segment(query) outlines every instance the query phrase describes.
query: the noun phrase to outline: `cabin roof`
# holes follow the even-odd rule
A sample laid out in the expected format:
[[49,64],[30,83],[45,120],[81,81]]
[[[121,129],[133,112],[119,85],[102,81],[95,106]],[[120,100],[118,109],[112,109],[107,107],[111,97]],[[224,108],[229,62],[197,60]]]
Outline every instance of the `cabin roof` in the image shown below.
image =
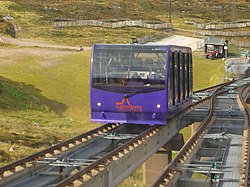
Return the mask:
[[209,37],[211,38],[206,38],[204,41],[205,44],[210,45],[219,45],[224,46],[225,44],[225,39],[217,38]]

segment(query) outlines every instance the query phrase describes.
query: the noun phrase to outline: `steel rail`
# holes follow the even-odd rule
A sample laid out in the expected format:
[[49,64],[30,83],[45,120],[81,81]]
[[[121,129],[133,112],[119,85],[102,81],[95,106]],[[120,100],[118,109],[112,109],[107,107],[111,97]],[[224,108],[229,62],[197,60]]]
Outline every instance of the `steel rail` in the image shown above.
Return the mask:
[[220,84],[210,87],[204,89],[198,90],[192,93],[205,92],[203,91],[215,90],[215,93],[211,95],[196,102],[189,106],[186,111],[190,111],[188,110],[194,108],[192,107],[197,107],[197,106],[202,104],[208,100],[219,90],[223,87],[233,83],[237,81],[238,80],[232,80],[234,81],[230,81],[225,83]]
[[[26,157],[22,159],[15,162],[9,164],[0,168],[0,181],[1,183],[1,179],[6,178],[12,176],[16,174],[20,174],[22,171],[26,171],[30,169],[34,168],[32,162],[40,159],[43,157],[49,157],[48,154],[53,156],[56,155],[61,157],[63,153],[68,152],[75,148],[76,150],[79,145],[85,144],[96,137],[100,136],[99,135],[107,132],[113,130],[118,127],[118,124],[106,124],[90,131],[63,142],[39,152]],[[197,102],[193,104],[184,111],[181,114],[183,114],[187,112],[188,111],[192,110],[208,100],[212,96],[210,96]],[[117,148],[116,152],[120,152],[124,147],[132,145],[134,140],[135,142],[141,137],[138,137],[130,141],[121,147]],[[208,88],[202,90],[209,90],[213,89],[229,84],[234,81],[230,81],[232,82],[225,83]],[[101,162],[110,156],[116,153],[115,151],[102,158],[100,162]],[[82,170],[86,171],[88,170],[87,168],[94,168],[99,164],[94,164],[84,169]],[[180,113],[178,113],[167,120],[170,120],[174,118],[179,115]],[[97,162],[99,163],[99,159]],[[82,171],[80,169],[80,171],[78,173]]]
[[225,92],[226,91],[221,92],[217,92],[220,91],[217,89],[215,93],[212,96],[209,103],[209,113],[207,117],[201,123],[197,130],[193,135],[185,144],[173,160],[164,170],[162,173],[162,175],[158,177],[158,179],[154,182],[153,187],[157,187],[161,185],[165,180],[166,182],[168,178],[170,179],[178,172],[174,171],[172,174],[171,172],[176,165],[181,162],[183,162],[187,159],[187,155],[189,155],[190,149],[188,148],[192,147],[196,147],[194,146],[199,143],[200,137],[204,135],[205,133],[206,128],[211,120],[212,119],[213,109],[214,98],[218,95]]
[[[95,137],[97,137],[101,134],[105,133],[110,130],[110,131],[113,130],[119,126],[116,124],[107,124],[75,137],[71,139],[48,148],[44,150],[26,157],[22,159],[15,162],[9,164],[0,168],[0,184],[2,179],[9,177],[15,176],[15,174],[19,174],[23,172],[29,172],[29,170],[37,170],[41,168],[35,166],[31,163],[38,160],[44,157],[48,154],[53,156],[57,155],[58,156],[63,156],[62,153],[67,152],[74,148],[78,147],[84,143],[86,143],[85,144],[91,140]],[[197,105],[204,103],[208,98],[201,100],[198,102],[193,104],[184,111],[183,112],[194,109],[195,108],[199,106]],[[168,119],[168,121],[170,121],[176,117],[182,113],[180,113]],[[64,147],[67,150],[63,150]]]
[[[210,121],[212,117],[213,109],[212,105],[213,103],[214,98],[218,95],[227,92],[225,91],[221,92],[214,93],[210,101],[209,110],[209,114],[207,118],[202,122],[200,126],[196,132],[188,141],[183,147],[178,154],[170,164],[166,167],[161,176],[157,179],[153,185],[154,187],[159,186],[162,184],[166,184],[171,186],[171,182],[175,182],[170,180],[179,173],[176,169],[174,172],[173,168],[179,163],[183,163],[188,156],[191,151],[190,151],[189,147],[196,147],[199,141],[200,137],[196,137],[200,135],[204,136],[205,130],[204,128],[207,128],[207,125]],[[248,182],[250,178],[250,174],[249,170],[250,165],[249,161],[250,155],[249,141],[250,136],[250,132],[249,127],[250,127],[249,120],[249,115],[250,113],[248,108],[246,104],[243,99],[242,94],[247,89],[247,85],[239,94],[239,96],[241,103],[244,107],[245,113],[248,119],[245,120],[245,124],[247,124],[247,128],[244,133],[245,138],[245,142],[244,143],[247,148],[247,149],[243,148],[243,157],[242,161],[243,165],[243,169],[241,175],[241,181],[242,187],[244,186],[245,187],[249,185]]]
[[163,127],[161,126],[153,126],[145,131],[135,138],[131,140],[119,147],[114,150],[92,164],[82,169],[73,175],[55,185],[55,187],[59,187],[72,185],[75,181],[81,181],[83,184],[85,180],[83,177],[88,176],[88,179],[86,179],[86,182],[92,176],[90,175],[95,175],[99,172],[103,171],[108,166],[112,160],[116,160],[119,156],[120,154],[123,155],[128,152],[129,152],[130,149],[134,149],[133,146],[137,144],[148,136],[153,133],[153,134],[158,131]]
[[[79,171],[78,172],[57,184],[55,186],[59,187],[66,186],[71,186],[78,181],[83,184],[89,180],[90,180],[91,176],[98,175],[98,173],[104,171],[111,162],[119,158],[119,155],[123,155],[127,152],[129,152],[130,148],[134,145],[138,143],[135,143],[141,140],[146,138],[145,137],[149,136],[148,134],[152,133],[152,131],[159,131],[161,130],[159,129],[163,127],[161,126],[157,127],[152,127],[134,139],[131,140],[122,146],[118,148],[104,157],[95,162],[87,167]],[[195,108],[195,107],[209,99],[207,98],[194,104],[189,108],[187,108],[184,112],[176,114],[169,119],[169,121],[173,120],[179,115],[180,115],[185,112],[191,108]]]
[[250,143],[249,145],[250,137],[250,111],[247,105],[244,100],[243,95],[244,92],[248,92],[249,93],[250,88],[250,84],[248,84],[242,89],[239,95],[239,98],[241,102],[245,115],[245,127],[243,135],[244,139],[242,147],[242,168],[240,176],[240,187],[246,187],[250,185]]
[[[79,144],[86,143],[94,138],[99,136],[99,135],[107,132],[113,130],[119,126],[118,124],[107,124],[97,128],[80,135],[68,140],[61,143],[55,145],[44,150],[31,155],[17,161],[11,163],[0,168],[0,179],[2,179],[5,177],[8,177],[17,173],[19,173],[24,170],[32,167],[34,165],[30,164],[33,161],[37,160],[42,157],[46,157],[47,154],[53,155],[57,155],[74,148],[78,146]],[[9,172],[7,176],[5,176],[5,172]],[[62,149],[64,148],[65,150]]]
[[[198,101],[194,103],[193,103],[185,109],[185,110],[175,114],[171,116],[171,118],[168,119],[170,120],[172,118],[172,119],[177,116],[181,114],[185,114],[191,111],[192,110],[193,110],[199,106],[207,102],[212,96],[211,94],[210,96],[209,96]],[[217,88],[218,90],[218,87]]]
[[207,91],[213,90],[220,87],[227,85],[228,85],[237,81],[238,80],[233,80],[225,83],[223,83],[216,85],[210,87],[195,91],[192,93],[195,93]]
[[[217,85],[207,88],[194,92],[195,93],[205,91],[211,90],[212,88],[212,90],[215,89],[215,92],[211,95],[196,102],[189,106],[183,111],[181,113],[185,114],[189,112],[195,108],[196,108],[201,105],[205,103],[212,98],[214,94],[220,90],[223,86],[226,86],[236,81],[234,80],[229,82],[228,82]],[[178,113],[172,116],[173,117],[174,117],[180,114]]]
[[[68,152],[72,148],[74,148],[79,145],[83,143],[87,143],[90,140],[99,135],[117,127],[119,125],[115,124],[106,124],[90,131],[63,142],[39,152],[26,157],[22,159],[9,164],[0,168],[0,179],[4,179],[3,178],[12,176],[16,174],[20,174],[22,171],[26,171],[29,169],[33,169],[33,165],[32,162],[38,160],[43,157],[46,157],[47,154],[53,155],[59,155],[66,151]],[[184,111],[182,112],[182,115],[183,114],[197,107],[201,104],[207,101],[210,97],[201,100],[193,104]],[[175,115],[168,119],[169,121],[177,116],[181,113],[179,113]],[[214,89],[217,86],[213,86]],[[34,169],[38,169],[40,168],[36,168]],[[62,149],[65,148],[65,150]]]

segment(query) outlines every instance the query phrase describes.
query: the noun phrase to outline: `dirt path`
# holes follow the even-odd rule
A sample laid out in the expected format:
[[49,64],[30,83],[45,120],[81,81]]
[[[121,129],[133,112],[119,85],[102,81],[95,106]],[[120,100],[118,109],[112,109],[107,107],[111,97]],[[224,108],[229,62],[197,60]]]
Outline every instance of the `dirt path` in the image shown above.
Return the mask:
[[[55,45],[51,44],[47,44],[44,42],[34,40],[18,39],[11,38],[5,37],[0,37],[0,39],[2,39],[4,44],[9,44],[17,46],[22,46],[20,47],[16,47],[10,48],[8,47],[4,48],[0,48],[0,65],[3,64],[8,64],[15,65],[20,57],[26,56],[43,57],[39,60],[37,60],[37,63],[41,64],[43,66],[51,66],[56,64],[61,60],[56,60],[62,58],[66,55],[68,55],[73,53],[77,53],[79,47],[65,46]],[[88,47],[85,47],[85,50],[89,50],[92,48]]]
[[[78,47],[68,46],[58,45],[48,44],[44,42],[32,40],[24,39],[20,39],[10,38],[2,36],[2,39],[5,44],[10,44],[19,46],[32,47],[50,48],[51,48],[63,50],[71,50],[76,51],[80,48]],[[90,50],[92,48],[90,47],[85,47],[84,49],[86,50]]]
[[27,58],[34,57],[38,59],[35,61],[43,66],[47,66],[56,65],[58,60],[59,59],[64,57],[73,53],[77,53],[76,51],[51,49],[52,48],[41,48],[33,47],[35,48],[29,47],[12,48],[6,47],[8,48],[0,48],[0,65],[4,64],[15,65],[19,63],[17,62],[21,59],[19,58],[29,57]]
[[[10,38],[2,36],[0,39],[6,44],[10,44],[18,46],[25,46],[21,48],[0,48],[0,57],[3,58],[0,62],[0,64],[10,64],[15,65],[16,59],[22,56],[43,56],[44,60],[38,62],[44,66],[48,66],[55,65],[56,63],[55,59],[57,59],[78,51],[79,47],[67,46],[60,45],[48,44],[44,42],[28,39],[18,39]],[[174,45],[187,46],[191,47],[193,51],[198,49],[202,49],[203,45],[203,40],[195,38],[175,35],[174,36],[166,38],[157,42],[148,43],[151,44]],[[85,47],[84,50],[86,51],[91,50],[91,47]]]
[[[203,47],[203,39],[200,39],[189,37],[174,35],[171,37],[169,37],[156,42],[151,42],[148,44],[157,44],[170,45],[168,44],[174,45],[187,46],[191,47],[193,51],[194,51]],[[58,45],[48,44],[44,42],[32,40],[24,39],[16,39],[12,38],[2,37],[3,42],[7,44],[10,44],[19,46],[34,47],[49,48],[60,49],[77,51],[80,48],[78,47],[68,46]],[[84,47],[84,50],[91,50],[91,47]]]

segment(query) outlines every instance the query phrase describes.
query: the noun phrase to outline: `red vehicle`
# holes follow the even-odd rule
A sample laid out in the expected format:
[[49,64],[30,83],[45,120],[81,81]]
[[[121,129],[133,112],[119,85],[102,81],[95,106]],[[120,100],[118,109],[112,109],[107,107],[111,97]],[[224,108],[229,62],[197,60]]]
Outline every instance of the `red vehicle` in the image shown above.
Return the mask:
[[216,51],[211,51],[205,54],[206,58],[213,59],[211,60],[218,58],[222,58],[222,54],[220,52]]

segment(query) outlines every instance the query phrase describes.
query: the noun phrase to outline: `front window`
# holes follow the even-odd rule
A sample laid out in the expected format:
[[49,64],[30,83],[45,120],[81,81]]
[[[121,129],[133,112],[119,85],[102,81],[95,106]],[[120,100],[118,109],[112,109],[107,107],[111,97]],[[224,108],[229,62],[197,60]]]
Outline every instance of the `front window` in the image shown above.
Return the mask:
[[136,45],[95,45],[93,54],[92,75],[92,86],[99,89],[116,92],[131,93],[135,93],[155,91],[165,89],[166,67],[166,60],[167,46]]

